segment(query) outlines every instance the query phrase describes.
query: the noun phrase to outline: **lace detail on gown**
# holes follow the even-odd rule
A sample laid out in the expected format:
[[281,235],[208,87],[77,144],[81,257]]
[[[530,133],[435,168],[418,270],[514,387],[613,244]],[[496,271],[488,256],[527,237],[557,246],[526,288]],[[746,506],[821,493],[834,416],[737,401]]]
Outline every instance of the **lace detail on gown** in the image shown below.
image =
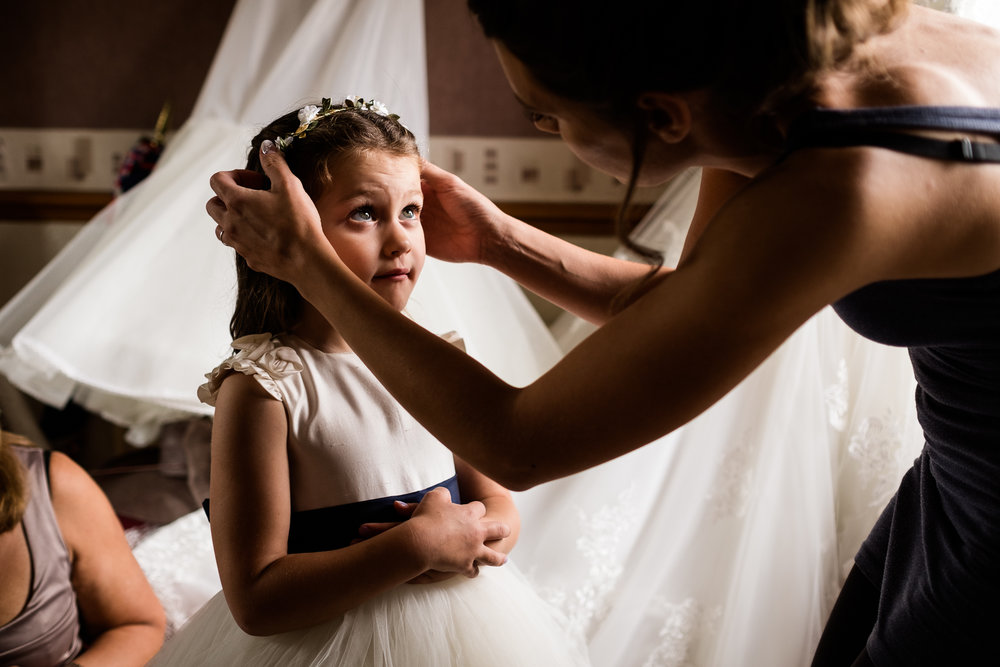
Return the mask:
[[624,554],[619,553],[626,539],[635,528],[636,516],[633,487],[618,494],[617,501],[612,505],[604,505],[591,516],[581,510],[578,514],[579,535],[575,542],[576,549],[588,565],[586,579],[568,596],[565,589],[549,589],[542,591],[542,596],[549,602],[561,610],[567,619],[570,632],[578,637],[589,637],[611,610],[612,596],[623,570]]
[[882,506],[896,489],[903,466],[901,459],[904,450],[902,422],[892,410],[887,408],[882,416],[873,416],[863,419],[852,435],[848,447],[848,453],[860,466],[860,477],[865,487],[871,494],[869,502],[871,506]]
[[716,606],[708,609],[694,599],[688,598],[678,603],[673,603],[661,598],[653,600],[653,608],[651,612],[664,618],[658,634],[659,641],[641,667],[694,667],[698,648],[702,644],[712,641],[718,621],[722,615],[721,607]]
[[753,481],[755,473],[755,464],[758,459],[758,439],[750,437],[750,430],[743,430],[738,440],[727,446],[717,459],[716,463],[718,470],[718,484],[710,488],[707,495],[710,515],[716,521],[744,516],[754,488]]
[[846,359],[840,358],[838,363],[835,382],[827,387],[824,393],[824,397],[828,413],[828,420],[832,428],[839,432],[843,432],[847,426],[847,416],[849,400],[848,377],[848,367]]

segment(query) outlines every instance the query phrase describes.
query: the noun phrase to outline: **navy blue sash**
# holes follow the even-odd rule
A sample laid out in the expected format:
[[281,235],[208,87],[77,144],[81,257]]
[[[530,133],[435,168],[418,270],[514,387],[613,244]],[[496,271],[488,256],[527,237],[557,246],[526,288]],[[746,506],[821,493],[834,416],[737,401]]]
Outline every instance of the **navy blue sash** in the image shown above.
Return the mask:
[[[391,496],[335,506],[295,512],[291,513],[288,543],[288,553],[304,553],[334,550],[348,546],[355,539],[359,537],[358,529],[363,523],[378,522],[397,522],[402,520],[392,504],[397,500],[409,503],[418,503],[426,493],[435,488],[444,487],[449,490],[453,503],[462,503],[456,476],[449,479],[422,490],[396,496]],[[209,515],[209,499],[203,502],[204,511]]]

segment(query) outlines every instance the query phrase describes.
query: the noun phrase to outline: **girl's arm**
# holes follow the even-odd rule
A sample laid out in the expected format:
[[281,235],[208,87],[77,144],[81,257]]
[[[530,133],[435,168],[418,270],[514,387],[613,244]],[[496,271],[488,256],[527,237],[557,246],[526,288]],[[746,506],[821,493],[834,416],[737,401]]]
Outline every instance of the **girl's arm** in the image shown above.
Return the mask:
[[486,509],[486,517],[501,522],[510,528],[510,533],[504,538],[486,543],[492,548],[505,554],[509,554],[517,542],[520,526],[520,516],[509,490],[498,483],[490,479],[456,456],[455,463],[459,487],[464,501],[475,500],[482,502]]
[[475,561],[499,566],[506,557],[483,544],[506,535],[506,529],[497,522],[479,522],[484,507],[477,503],[454,507],[446,490],[430,492],[409,520],[398,528],[346,548],[321,553],[287,554],[291,499],[287,453],[287,421],[282,404],[268,395],[253,378],[238,373],[225,378],[218,396],[212,436],[211,487],[211,527],[220,576],[228,604],[238,625],[251,635],[267,635],[314,625],[354,608],[375,595],[411,580],[429,569],[475,575]]
[[143,666],[159,649],[164,639],[165,617],[162,608],[130,549],[120,523],[104,493],[87,473],[68,457],[53,451],[50,462],[50,479],[53,507],[72,560],[72,585],[77,597],[86,648],[74,661],[82,666]]

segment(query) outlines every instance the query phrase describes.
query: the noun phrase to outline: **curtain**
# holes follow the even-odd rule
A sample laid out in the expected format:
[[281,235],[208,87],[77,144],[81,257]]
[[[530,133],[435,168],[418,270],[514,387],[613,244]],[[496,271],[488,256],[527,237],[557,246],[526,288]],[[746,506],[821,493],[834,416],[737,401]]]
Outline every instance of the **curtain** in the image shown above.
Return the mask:
[[[211,413],[194,395],[205,374],[229,353],[228,323],[236,290],[231,250],[218,243],[204,205],[212,194],[207,182],[213,172],[244,166],[250,139],[260,126],[287,111],[323,97],[338,99],[351,94],[383,100],[427,147],[428,111],[422,1],[416,0],[242,0],[236,5],[190,119],[175,134],[152,175],[105,207],[0,313],[0,371],[19,389],[56,408],[72,400],[129,430],[130,441],[140,445],[153,439],[163,423]],[[424,326],[438,332],[454,330],[465,338],[469,352],[510,382],[526,383],[558,358],[558,347],[522,293],[512,282],[483,266],[446,264],[430,259],[411,302],[411,314]]]

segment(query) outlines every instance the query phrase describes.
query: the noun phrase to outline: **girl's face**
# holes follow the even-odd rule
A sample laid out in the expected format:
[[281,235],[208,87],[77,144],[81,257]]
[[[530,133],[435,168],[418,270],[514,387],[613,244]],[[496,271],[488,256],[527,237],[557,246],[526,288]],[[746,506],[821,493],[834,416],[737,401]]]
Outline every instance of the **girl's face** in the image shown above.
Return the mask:
[[332,181],[316,202],[325,235],[342,260],[350,270],[397,310],[404,309],[425,261],[425,243],[419,216],[423,202],[418,159],[413,156],[400,156],[378,151],[368,151],[341,160],[331,171]]

